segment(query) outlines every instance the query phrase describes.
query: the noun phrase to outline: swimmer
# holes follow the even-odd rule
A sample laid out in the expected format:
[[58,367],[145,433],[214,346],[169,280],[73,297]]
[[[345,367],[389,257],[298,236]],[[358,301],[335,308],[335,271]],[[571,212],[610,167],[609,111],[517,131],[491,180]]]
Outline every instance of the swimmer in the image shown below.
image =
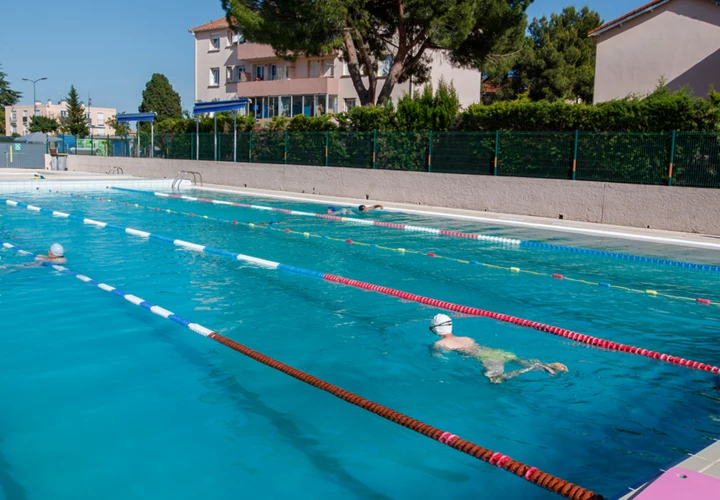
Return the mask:
[[55,264],[66,264],[67,262],[64,256],[64,250],[62,246],[58,243],[54,243],[48,251],[47,255],[37,255],[35,258],[36,261],[41,262],[47,262]]
[[280,222],[276,219],[272,219],[271,221],[267,223],[265,222],[257,224],[256,225],[257,227],[266,228],[270,227],[274,225],[282,225],[287,223],[285,222]]
[[[525,361],[520,359],[514,354],[506,351],[480,346],[472,339],[468,337],[460,337],[452,335],[452,319],[444,314],[438,314],[431,321],[430,330],[441,337],[434,345],[434,349],[441,351],[455,351],[473,357],[482,363],[484,368],[484,375],[493,383],[499,383],[530,371],[543,370],[552,375],[562,371],[567,372],[568,368],[560,363],[543,364],[536,360]],[[505,374],[505,363],[515,363],[524,367]]]
[[333,206],[329,206],[327,209],[327,214],[332,215],[352,215],[354,214],[352,210],[347,208],[343,208],[339,209]]
[[379,209],[381,210],[385,208],[381,205],[373,205],[371,206],[361,205],[357,208],[359,212],[364,213],[370,212]]

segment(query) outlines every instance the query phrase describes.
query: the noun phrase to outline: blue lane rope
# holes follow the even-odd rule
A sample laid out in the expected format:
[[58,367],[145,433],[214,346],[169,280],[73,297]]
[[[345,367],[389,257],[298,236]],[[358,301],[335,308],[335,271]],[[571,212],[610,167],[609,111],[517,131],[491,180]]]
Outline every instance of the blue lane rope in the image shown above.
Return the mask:
[[[694,263],[642,256],[616,252],[553,244],[529,240],[507,239],[518,246],[528,248],[572,253],[637,262],[684,269],[712,272],[720,272],[720,266]],[[178,196],[126,188],[111,187],[115,190],[174,199],[182,199],[179,194]],[[310,215],[321,216],[322,214],[300,212],[289,210],[285,213],[292,215]],[[215,204],[237,206],[229,202],[222,202],[207,199]],[[267,210],[276,210],[272,207],[258,207]],[[191,201],[198,201],[193,197],[187,197]],[[432,229],[438,233],[444,230]],[[363,225],[374,225],[371,223]]]

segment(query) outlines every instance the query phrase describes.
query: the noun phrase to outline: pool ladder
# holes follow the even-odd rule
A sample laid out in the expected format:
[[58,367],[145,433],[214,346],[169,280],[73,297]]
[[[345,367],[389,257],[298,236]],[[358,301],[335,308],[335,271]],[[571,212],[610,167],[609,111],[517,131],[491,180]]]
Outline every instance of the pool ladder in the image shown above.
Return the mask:
[[112,167],[110,170],[105,173],[108,175],[114,175],[112,174],[123,175],[124,173],[123,168],[115,166],[117,167]]
[[[178,191],[183,180],[191,180],[193,185],[197,185],[199,180],[199,185],[203,185],[202,173],[195,171],[180,171],[175,177],[172,184],[171,189],[175,190],[177,187]],[[188,177],[192,175],[192,178]]]

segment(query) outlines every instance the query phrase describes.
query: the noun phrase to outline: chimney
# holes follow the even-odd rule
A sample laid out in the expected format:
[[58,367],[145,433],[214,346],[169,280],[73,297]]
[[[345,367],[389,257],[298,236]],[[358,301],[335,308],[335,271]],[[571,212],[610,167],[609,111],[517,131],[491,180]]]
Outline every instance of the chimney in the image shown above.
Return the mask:
[[47,101],[47,106],[51,106],[52,105],[52,101],[53,100],[49,99]]

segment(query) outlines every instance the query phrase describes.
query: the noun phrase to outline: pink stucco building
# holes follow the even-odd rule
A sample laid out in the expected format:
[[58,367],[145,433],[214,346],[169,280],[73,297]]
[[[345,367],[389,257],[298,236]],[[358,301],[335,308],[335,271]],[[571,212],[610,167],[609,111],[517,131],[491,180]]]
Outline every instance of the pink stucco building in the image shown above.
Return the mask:
[[713,84],[720,91],[720,12],[718,0],[655,0],[593,30],[589,35],[597,41],[597,54],[594,93],[595,103],[632,95],[645,96],[653,90],[662,78],[672,91],[687,85],[696,96],[705,97]]
[[[195,39],[195,101],[205,101],[247,98],[253,100],[249,111],[259,118],[269,118],[280,115],[291,116],[302,114],[311,116],[345,111],[360,103],[346,67],[337,53],[321,57],[301,57],[291,63],[276,56],[271,46],[246,42],[241,36],[230,31],[227,20],[223,18],[191,29]],[[442,78],[454,84],[463,107],[480,101],[481,73],[477,70],[454,68],[441,52],[434,52],[430,81],[436,89],[438,81]],[[409,81],[394,87],[392,97],[395,101],[405,93],[420,89],[415,85],[413,89]],[[380,62],[379,76],[389,69],[389,62]],[[385,79],[381,76],[378,80],[378,93]]]
[[[55,104],[50,99],[45,103],[38,101],[34,104],[21,104],[5,107],[5,129],[7,137],[14,134],[24,135],[28,134],[31,119],[34,114],[55,119],[59,122],[67,115],[67,101],[63,100]],[[85,112],[90,135],[107,136],[114,134],[114,129],[110,126],[109,121],[116,116],[117,112],[115,108],[109,108],[90,106],[85,106]]]

